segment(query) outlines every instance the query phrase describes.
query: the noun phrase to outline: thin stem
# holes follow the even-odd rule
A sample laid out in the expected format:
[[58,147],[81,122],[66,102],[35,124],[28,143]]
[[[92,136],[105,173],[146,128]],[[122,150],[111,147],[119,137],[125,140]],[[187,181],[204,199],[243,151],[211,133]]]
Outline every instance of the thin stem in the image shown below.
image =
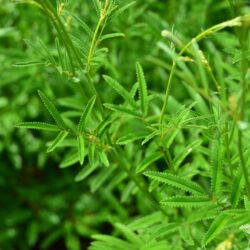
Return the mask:
[[98,22],[91,42],[90,48],[87,59],[86,71],[89,72],[90,68],[90,64],[96,47],[96,40],[98,36],[99,30],[102,24],[103,19],[101,16]]
[[173,80],[173,77],[175,73],[177,61],[180,56],[186,51],[187,51],[194,41],[197,42],[201,40],[207,36],[212,34],[223,29],[228,27],[241,26],[242,24],[242,22],[241,17],[237,17],[233,19],[228,21],[226,21],[221,23],[213,26],[199,34],[189,42],[185,45],[179,53],[177,57],[177,58],[174,59],[173,62],[169,78],[167,84],[167,85],[164,102],[163,105],[161,112],[159,123],[160,123],[160,128],[162,127],[163,117],[166,111],[168,102],[169,95]]

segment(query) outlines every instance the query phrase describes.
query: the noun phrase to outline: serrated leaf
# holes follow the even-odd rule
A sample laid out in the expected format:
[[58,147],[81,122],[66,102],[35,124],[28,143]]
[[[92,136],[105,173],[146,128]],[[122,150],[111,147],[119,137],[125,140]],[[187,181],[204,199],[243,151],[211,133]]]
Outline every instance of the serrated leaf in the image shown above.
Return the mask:
[[162,206],[163,205],[175,207],[193,207],[206,206],[210,204],[211,204],[211,202],[209,198],[205,196],[174,196],[176,197],[171,197],[161,201]]
[[44,105],[47,109],[57,124],[59,128],[66,129],[67,129],[67,127],[62,118],[59,112],[55,106],[51,101],[42,91],[38,91],[38,93]]
[[187,221],[191,223],[205,220],[212,219],[216,217],[221,208],[217,204],[211,203],[212,204],[202,207],[195,211],[195,213],[191,213]]
[[145,76],[141,65],[137,62],[136,65],[136,69],[137,79],[139,83],[139,98],[140,100],[142,113],[143,113],[145,117],[147,115],[148,107],[148,101],[147,84],[145,78]]
[[121,137],[115,142],[120,145],[125,145],[134,141],[139,140],[145,138],[145,135],[146,137],[148,133],[144,132],[136,132],[138,133],[134,132],[136,133],[131,133],[127,135]]
[[65,168],[71,166],[79,161],[79,157],[78,152],[74,153],[71,153],[65,157],[61,163],[60,164],[60,168]]
[[101,41],[113,38],[121,37],[125,37],[125,34],[123,33],[112,33],[104,35],[100,38],[100,42]]
[[234,178],[232,185],[231,191],[230,200],[231,203],[233,208],[235,208],[236,207],[238,203],[240,198],[240,194],[242,189],[242,183],[243,177],[242,179],[243,174],[242,176],[242,172],[243,171],[239,170]]
[[24,123],[20,123],[14,126],[21,128],[32,129],[38,130],[53,131],[57,131],[61,130],[55,125],[41,122],[22,122]]
[[165,183],[174,187],[180,188],[181,189],[185,191],[190,191],[188,192],[195,193],[204,194],[204,192],[202,188],[200,186],[193,182],[185,178],[184,178],[174,175],[167,173],[163,173],[154,171],[150,171],[143,174],[150,178],[159,182]]
[[219,193],[221,188],[222,176],[222,153],[220,137],[219,132],[217,132],[218,135],[214,138],[212,146],[211,156],[212,168],[212,180],[211,178],[212,183],[211,184],[212,192],[217,193]]
[[132,106],[135,108],[137,107],[136,103],[127,90],[115,80],[109,76],[105,75],[103,76],[105,81],[120,95]]
[[83,135],[79,134],[77,138],[78,144],[78,149],[79,161],[81,165],[83,165],[85,154],[85,144]]
[[90,113],[91,113],[95,103],[96,97],[97,96],[93,96],[89,101],[86,106],[83,112],[79,122],[78,131],[80,133],[84,132],[85,127],[90,115]]
[[148,156],[138,165],[136,169],[136,173],[139,173],[145,170],[149,165],[158,160],[162,157],[162,153],[160,152],[155,152],[153,153],[152,153]]
[[134,116],[139,118],[140,116],[140,114],[134,111],[123,107],[119,105],[109,104],[110,103],[105,103],[104,106],[109,109],[113,111],[115,111],[126,114]]
[[220,213],[215,219],[212,223],[210,227],[206,233],[203,240],[202,245],[205,246],[217,236],[223,229],[226,224],[230,219],[230,216],[224,213]]
[[69,132],[67,131],[61,131],[57,136],[55,139],[48,148],[47,151],[47,152],[51,152],[65,139]]

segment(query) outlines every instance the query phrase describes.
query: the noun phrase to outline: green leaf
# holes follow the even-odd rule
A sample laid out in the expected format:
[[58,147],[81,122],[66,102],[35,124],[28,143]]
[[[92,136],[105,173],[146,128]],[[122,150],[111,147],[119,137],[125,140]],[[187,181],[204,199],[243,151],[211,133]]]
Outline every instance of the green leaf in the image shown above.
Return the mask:
[[174,196],[176,197],[171,197],[161,201],[161,204],[164,205],[174,207],[193,207],[206,206],[210,204],[212,204],[211,203],[210,199],[206,196]]
[[171,186],[179,188],[185,191],[187,191],[193,193],[204,194],[204,192],[202,188],[198,185],[195,183],[185,178],[184,178],[174,175],[168,173],[164,173],[153,171],[149,171],[143,174],[150,178],[159,182],[165,183]]
[[96,164],[88,164],[87,166],[83,167],[81,171],[76,175],[75,180],[77,182],[81,181],[88,177],[91,173],[97,169],[98,165]]
[[123,107],[124,106],[117,105],[106,103],[105,102],[104,106],[109,109],[113,111],[115,111],[129,115],[131,115],[139,118],[141,117],[140,114],[134,111]]
[[63,55],[63,51],[62,49],[58,38],[56,38],[55,41],[55,46],[57,50],[58,55],[59,65],[61,66],[61,70],[60,74],[61,73],[64,71],[65,67],[64,59]]
[[179,230],[181,238],[189,245],[193,246],[194,245],[194,241],[193,239],[190,230],[191,232],[191,229],[189,225],[183,225],[181,226],[180,226]]
[[79,156],[78,152],[74,153],[72,153],[70,152],[63,160],[60,164],[60,168],[65,168],[71,166],[79,161]]
[[132,243],[133,243],[134,246],[138,246],[138,247],[142,245],[143,243],[143,241],[128,227],[120,223],[116,223],[115,226],[124,236],[126,239]]
[[[101,249],[116,249],[120,249],[118,250],[125,249],[129,249],[133,250],[135,249],[132,243],[129,243],[124,240],[119,239],[113,236],[103,235],[97,234],[99,235],[93,235],[92,238],[99,241],[103,243],[104,244],[99,246],[103,246]],[[108,247],[106,248],[105,248],[103,247]],[[91,248],[89,249],[91,250]]]
[[101,17],[101,4],[100,0],[92,0],[93,3],[96,11],[99,17],[100,15]]
[[212,223],[210,227],[206,233],[203,240],[202,245],[205,246],[217,236],[223,229],[227,223],[230,219],[231,216],[228,215],[224,213],[220,213],[215,219]]
[[47,152],[51,152],[52,151],[65,139],[69,132],[67,131],[61,131],[57,136],[55,139],[48,148],[47,151]]
[[133,222],[128,225],[131,230],[137,230],[150,227],[151,226],[162,221],[162,216],[161,212],[155,212],[155,213],[145,216],[142,217],[135,220],[133,220]]
[[243,178],[241,177],[243,177],[242,172],[243,171],[239,170],[234,178],[233,182],[232,183],[231,193],[230,197],[230,201],[232,205],[232,206],[234,209],[237,205],[239,201],[241,192],[242,190],[242,185],[243,187],[242,182]]
[[115,80],[112,78],[106,75],[103,76],[105,81],[120,95],[132,106],[135,108],[137,107],[136,103],[127,90]]
[[113,18],[115,18],[120,15],[125,11],[136,3],[136,1],[133,1],[129,3],[116,10],[116,11],[113,16]]
[[108,167],[109,165],[109,161],[105,152],[104,151],[100,151],[98,152],[99,158],[102,164],[104,164],[104,166]]
[[80,25],[86,32],[89,36],[90,37],[94,36],[93,35],[93,32],[85,22],[80,18],[76,15],[72,14],[72,12],[70,12],[70,14]]
[[222,207],[218,207],[220,206],[214,203],[211,203],[211,204],[200,208],[195,211],[195,213],[191,213],[188,218],[187,221],[191,223],[202,221],[206,220],[213,219],[216,217],[219,212],[221,208]]
[[145,170],[148,166],[162,157],[162,153],[160,152],[156,152],[152,153],[148,156],[138,165],[136,169],[136,173],[139,173]]
[[148,107],[148,98],[147,89],[147,85],[144,74],[143,70],[140,64],[137,61],[136,65],[136,69],[137,79],[139,83],[139,98],[140,100],[142,113],[143,113],[145,117],[147,115]]
[[77,138],[78,144],[78,149],[79,161],[81,165],[83,165],[85,154],[85,144],[83,135],[79,134]]
[[38,93],[44,105],[47,109],[57,124],[59,128],[66,129],[67,129],[67,127],[62,118],[59,112],[55,106],[51,101],[42,91],[38,91]]
[[28,67],[42,65],[46,65],[46,63],[48,62],[39,60],[35,61],[36,60],[32,61],[28,61],[18,62],[12,65],[15,67]]
[[100,42],[101,41],[108,39],[120,37],[125,37],[125,34],[123,33],[112,33],[104,35],[100,38]]
[[31,129],[40,130],[53,131],[57,131],[61,130],[55,125],[41,122],[22,122],[24,123],[20,123],[14,126],[21,128]]
[[217,134],[218,134],[214,139],[212,145],[211,157],[212,169],[212,182],[211,184],[212,192],[217,193],[219,193],[221,189],[222,175],[222,152],[221,145],[222,145],[219,132],[217,130]]
[[89,101],[86,106],[80,119],[79,125],[78,128],[78,132],[81,133],[84,131],[85,127],[93,108],[96,100],[96,96],[93,96]]
[[95,192],[97,190],[102,186],[104,182],[108,180],[114,175],[114,171],[117,170],[113,167],[108,167],[110,168],[103,168],[101,172],[92,179],[90,187],[91,191],[91,192]]
[[127,135],[121,137],[115,142],[120,145],[125,145],[134,141],[139,140],[144,138],[149,134],[145,132],[133,132],[135,133],[131,133]]

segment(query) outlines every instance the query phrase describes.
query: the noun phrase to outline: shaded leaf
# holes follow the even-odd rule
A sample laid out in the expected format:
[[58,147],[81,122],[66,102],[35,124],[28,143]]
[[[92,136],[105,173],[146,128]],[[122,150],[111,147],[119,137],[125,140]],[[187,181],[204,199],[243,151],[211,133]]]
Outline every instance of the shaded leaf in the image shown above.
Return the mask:
[[149,156],[145,157],[145,159],[137,166],[136,171],[138,173],[139,173],[145,170],[149,165],[158,160],[162,157],[162,153],[160,152],[153,152],[155,153],[151,153]]
[[109,76],[105,75],[103,76],[105,81],[120,95],[132,106],[135,108],[137,107],[136,103],[127,90],[115,80]]
[[142,113],[143,113],[145,117],[147,115],[148,107],[148,98],[147,89],[147,85],[144,74],[143,70],[140,64],[137,61],[136,68],[137,79],[139,83],[139,98],[140,100]]
[[78,128],[79,133],[82,133],[84,131],[86,124],[94,106],[96,98],[96,96],[93,96],[89,101],[86,106],[84,110],[80,119],[79,125]]
[[21,128],[31,129],[40,130],[53,131],[57,131],[61,130],[55,125],[41,122],[22,122],[24,123],[20,123],[14,126]]
[[79,161],[81,165],[83,164],[85,155],[85,144],[84,140],[83,135],[79,134],[81,135],[78,135],[77,139],[78,143],[78,149]]
[[60,128],[67,129],[67,127],[62,118],[59,112],[55,106],[51,101],[42,91],[38,91],[38,93],[44,105],[47,109],[57,124]]

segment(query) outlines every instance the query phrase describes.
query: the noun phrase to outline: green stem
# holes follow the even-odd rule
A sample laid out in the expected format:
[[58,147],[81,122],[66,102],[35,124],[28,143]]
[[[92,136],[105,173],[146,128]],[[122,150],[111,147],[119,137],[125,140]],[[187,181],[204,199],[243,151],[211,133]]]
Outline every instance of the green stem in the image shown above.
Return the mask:
[[102,24],[103,19],[101,16],[98,22],[91,42],[90,48],[87,59],[86,71],[89,72],[90,68],[91,61],[96,47],[96,42],[98,41],[96,41],[98,36],[99,30]]
[[175,73],[178,58],[186,51],[187,51],[194,41],[197,42],[201,40],[207,36],[219,31],[225,28],[229,27],[240,26],[242,25],[242,21],[241,17],[236,17],[236,18],[229,20],[213,26],[199,34],[184,46],[177,56],[178,57],[173,60],[173,62],[169,78],[167,84],[167,85],[164,102],[162,108],[159,122],[160,128],[162,128],[163,118],[164,115],[167,109],[168,100],[173,80],[173,77]]

